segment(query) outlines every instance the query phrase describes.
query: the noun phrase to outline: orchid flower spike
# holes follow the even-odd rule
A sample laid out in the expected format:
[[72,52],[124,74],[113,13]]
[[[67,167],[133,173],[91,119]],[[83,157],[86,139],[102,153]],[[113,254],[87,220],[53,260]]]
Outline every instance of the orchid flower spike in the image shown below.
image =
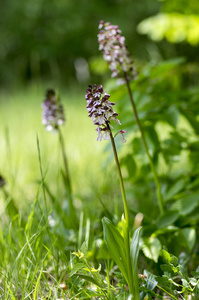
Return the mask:
[[110,95],[105,92],[102,85],[94,85],[93,88],[90,84],[87,90],[86,95],[85,97],[87,101],[87,104],[86,108],[89,113],[88,117],[89,116],[95,125],[97,125],[97,129],[96,130],[98,134],[97,140],[101,141],[102,139],[107,140],[109,139],[110,135],[110,131],[112,127],[110,124],[111,120],[121,125],[120,121],[117,118],[118,114],[114,111],[112,107],[116,104],[114,103],[109,101]]
[[132,59],[131,61],[130,55],[125,44],[125,38],[121,35],[121,31],[117,25],[112,25],[108,22],[100,21],[99,28],[100,30],[98,35],[99,49],[102,51],[104,59],[108,62],[110,70],[112,71],[112,77],[119,79],[116,83],[121,84],[125,83],[124,76],[128,80],[135,78],[137,74]]
[[57,130],[59,125],[61,125],[65,122],[64,111],[62,104],[60,102],[59,98],[57,98],[54,90],[52,89],[48,89],[46,93],[46,96],[42,104],[43,109],[43,113],[42,122],[45,126],[47,131]]

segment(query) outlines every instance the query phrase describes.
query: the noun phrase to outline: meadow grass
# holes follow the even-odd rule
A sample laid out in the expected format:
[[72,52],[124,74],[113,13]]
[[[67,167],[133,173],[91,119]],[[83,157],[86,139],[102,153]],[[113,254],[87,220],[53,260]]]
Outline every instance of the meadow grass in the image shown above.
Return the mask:
[[[40,178],[36,138],[36,134],[38,135],[41,151],[42,164],[45,172],[47,172],[46,178],[54,189],[56,186],[56,178],[62,164],[62,158],[60,154],[58,135],[46,132],[45,128],[41,123],[41,115],[42,111],[41,107],[42,99],[44,98],[45,88],[36,86],[9,94],[1,94],[0,99],[1,137],[0,138],[1,164],[0,171],[7,181],[9,187],[15,195],[17,200],[21,197],[19,205],[23,204],[23,199],[34,198],[36,189],[34,183]],[[81,195],[88,195],[92,189],[90,179],[92,177],[92,184],[94,189],[105,180],[105,177],[100,175],[101,168],[104,162],[103,143],[96,142],[97,135],[88,117],[85,109],[86,103],[83,92],[71,95],[65,91],[57,91],[60,95],[65,109],[66,119],[66,124],[61,128],[64,138],[71,176],[73,189],[75,194],[78,194],[81,189]]]
[[[64,138],[72,185],[75,214],[78,220],[75,224],[74,215],[69,213],[66,189],[62,181],[62,172],[63,164],[58,134],[46,131],[45,127],[41,124],[41,104],[44,97],[46,87],[35,85],[8,93],[0,92],[0,116],[1,120],[0,147],[1,158],[0,173],[6,180],[5,188],[0,188],[0,299],[79,299],[127,299],[129,294],[123,278],[114,263],[104,245],[101,219],[105,216],[111,219],[113,223],[118,224],[117,229],[113,225],[113,232],[121,232],[124,225],[120,219],[123,212],[119,184],[110,143],[97,142],[97,133],[87,115],[86,109],[85,92],[77,88],[73,93],[63,88],[57,91],[61,98],[65,110],[66,124],[60,127]],[[139,203],[135,203],[134,191],[135,187],[128,179],[128,171],[123,168],[122,172],[126,181],[128,203],[130,210],[130,229],[131,237],[133,231],[134,213],[137,209],[136,205],[140,205],[142,211],[148,211],[155,201],[147,203],[145,196]],[[115,139],[116,145],[120,158],[132,152],[131,136],[136,133],[130,131],[125,148],[119,138]],[[158,131],[162,139],[170,135],[170,127],[158,122]],[[113,243],[111,247],[116,256],[117,265],[121,265],[118,251],[123,245]],[[187,156],[177,165],[173,164],[172,168],[178,170],[187,169]],[[187,130],[188,126],[181,118],[178,124]],[[167,173],[168,166],[160,165],[161,173]],[[137,236],[136,242],[137,248],[135,255],[137,261],[139,249]],[[149,277],[155,287],[154,278],[152,273]],[[103,226],[107,226],[107,218],[103,218]],[[151,264],[143,263],[147,271]],[[162,293],[170,293],[162,288]],[[143,186],[139,184],[138,189],[142,190]],[[146,217],[145,222],[151,221]],[[122,121],[125,125],[125,116]],[[185,228],[188,232],[192,229]],[[137,277],[136,267],[134,271]],[[179,299],[171,296],[171,299]]]
[[[71,252],[77,249],[85,239],[85,234],[90,237],[90,220],[100,217],[99,210],[103,210],[103,205],[108,205],[109,197],[106,204],[100,202],[102,193],[104,199],[110,182],[115,183],[114,175],[110,176],[110,170],[104,170],[102,176],[102,166],[104,162],[104,144],[96,142],[97,135],[85,110],[86,102],[84,98],[84,91],[72,94],[64,90],[59,91],[65,110],[66,124],[61,128],[64,138],[71,177],[74,197],[74,204],[78,214],[81,213],[80,232],[65,228],[63,224],[65,216],[64,212],[67,207],[60,171],[62,164],[62,158],[57,134],[47,133],[41,122],[41,105],[45,91],[45,87],[33,86],[28,88],[10,93],[0,92],[0,108],[1,128],[0,143],[1,161],[0,172],[6,179],[5,191],[0,190],[0,216],[1,220],[0,235],[1,262],[0,267],[0,299],[57,299],[63,297],[67,299],[72,299],[72,289],[76,292],[81,289],[80,282],[78,290],[73,279],[68,279],[68,271]],[[42,168],[46,183],[53,195],[52,199],[47,193],[47,208],[45,204],[40,173],[40,166]],[[38,136],[41,160],[41,166],[39,163],[36,136]],[[62,220],[57,214],[56,207],[63,209]],[[15,209],[17,213],[13,218],[9,208]]]

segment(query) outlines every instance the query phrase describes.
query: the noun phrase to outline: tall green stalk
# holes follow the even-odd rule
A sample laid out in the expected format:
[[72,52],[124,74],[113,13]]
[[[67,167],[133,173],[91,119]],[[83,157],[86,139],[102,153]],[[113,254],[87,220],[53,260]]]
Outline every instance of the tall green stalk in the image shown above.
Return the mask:
[[124,186],[123,179],[122,175],[119,161],[116,148],[115,143],[109,124],[107,122],[107,127],[109,128],[111,141],[114,155],[115,160],[118,172],[121,190],[122,194],[123,202],[125,217],[126,224],[123,226],[124,234],[124,241],[126,249],[127,258],[128,272],[128,279],[129,289],[131,294],[136,296],[135,289],[133,282],[132,264],[130,254],[130,245],[129,226],[129,220],[128,209],[125,191]]
[[156,186],[158,202],[161,214],[163,214],[165,210],[164,205],[163,199],[161,191],[161,188],[157,173],[151,157],[149,151],[146,141],[144,133],[140,122],[135,104],[134,100],[133,99],[132,93],[127,75],[128,74],[124,73],[124,76],[128,92],[130,100],[138,127],[141,134],[141,136],[144,146],[145,150],[149,160],[150,165],[154,178]]
[[58,127],[59,138],[61,149],[63,160],[65,172],[65,178],[68,186],[68,190],[70,194],[72,194],[72,190],[70,177],[69,172],[68,163],[65,150],[65,146],[63,137],[60,127]]
[[73,202],[72,189],[70,176],[69,172],[68,163],[66,155],[65,148],[64,140],[62,134],[61,129],[58,127],[59,140],[62,154],[63,159],[64,169],[65,171],[63,175],[64,175],[64,181],[67,188],[67,192],[69,201],[69,206],[70,214],[72,218],[74,223],[76,223],[76,215],[74,206]]
[[45,176],[44,176],[42,167],[41,156],[40,145],[38,135],[36,136],[37,142],[38,158],[39,162],[40,172],[42,185],[43,193],[45,203],[46,215],[48,211],[47,205],[47,202],[45,188],[44,182],[45,182],[44,180]]
[[102,222],[104,229],[104,238],[106,242],[112,257],[118,265],[126,280],[128,284],[130,292],[134,300],[139,300],[139,291],[137,281],[133,277],[134,266],[133,265],[130,254],[130,244],[129,221],[128,209],[124,186],[123,180],[118,157],[114,139],[110,126],[110,121],[114,121],[120,123],[117,118],[118,114],[113,111],[112,107],[114,103],[109,101],[110,95],[106,93],[101,85],[97,86],[97,85],[92,86],[90,85],[86,92],[87,107],[86,107],[92,120],[94,124],[98,126],[96,130],[97,130],[98,136],[97,140],[105,139],[106,141],[110,137],[112,145],[115,160],[118,172],[119,178],[123,201],[124,211],[124,217],[122,217],[123,231],[123,238],[116,228],[111,223],[107,218],[103,218]]

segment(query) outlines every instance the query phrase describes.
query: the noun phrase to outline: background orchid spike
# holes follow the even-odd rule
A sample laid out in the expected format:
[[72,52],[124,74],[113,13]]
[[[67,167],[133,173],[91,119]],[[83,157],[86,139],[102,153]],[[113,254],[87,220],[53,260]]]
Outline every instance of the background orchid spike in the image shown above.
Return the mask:
[[52,89],[48,89],[46,92],[46,96],[42,104],[43,110],[43,115],[42,122],[46,127],[47,131],[57,130],[59,125],[61,125],[65,122],[64,111],[62,104],[61,104],[59,99],[56,95],[54,90]]
[[99,48],[102,51],[104,59],[107,61],[112,72],[112,77],[116,77],[118,80],[118,84],[125,83],[124,77],[126,77],[129,81],[137,76],[135,68],[126,47],[125,42],[125,38],[121,35],[121,31],[117,25],[112,25],[108,22],[100,21],[99,29],[100,29],[98,36]]
[[97,140],[101,141],[102,139],[107,140],[109,139],[110,127],[111,127],[110,123],[112,120],[116,122],[121,125],[120,121],[117,119],[118,113],[114,112],[112,106],[116,104],[114,103],[109,101],[110,95],[104,92],[102,85],[94,85],[93,88],[90,84],[87,90],[86,95],[85,97],[87,101],[87,105],[86,107],[89,114],[88,116],[90,117],[94,124],[98,126],[96,130],[98,134],[98,136]]
[[6,183],[6,182],[3,176],[1,174],[0,177],[0,188],[4,186]]

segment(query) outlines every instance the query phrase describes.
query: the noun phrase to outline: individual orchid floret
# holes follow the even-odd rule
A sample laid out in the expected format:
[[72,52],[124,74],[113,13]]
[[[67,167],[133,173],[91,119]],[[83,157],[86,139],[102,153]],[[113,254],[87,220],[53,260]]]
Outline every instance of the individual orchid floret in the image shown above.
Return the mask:
[[109,101],[110,95],[104,92],[102,85],[97,86],[97,85],[92,86],[90,84],[87,90],[86,95],[85,97],[87,101],[87,105],[86,108],[89,113],[88,117],[89,116],[95,125],[97,125],[97,129],[96,130],[98,134],[98,136],[97,140],[101,141],[102,139],[107,140],[109,139],[110,133],[110,128],[112,127],[109,122],[113,121],[121,125],[120,121],[117,118],[118,114],[114,111],[112,107],[115,103]]
[[59,125],[61,125],[65,122],[64,111],[62,104],[61,104],[59,99],[57,98],[54,90],[52,89],[48,89],[46,93],[46,96],[42,104],[43,110],[43,115],[42,122],[45,126],[47,130],[48,131],[57,130]]
[[118,84],[124,83],[126,78],[129,81],[136,77],[136,73],[135,68],[126,47],[125,42],[125,38],[121,35],[121,31],[117,25],[112,25],[108,22],[100,21],[99,29],[100,29],[98,36],[99,48],[102,51],[104,59],[107,61],[112,72],[112,77],[117,78],[118,80]]
[[125,136],[124,138],[124,134],[128,131],[122,130],[119,131],[119,132],[121,135],[122,144],[123,143],[127,142],[126,141]]
[[126,140],[124,136],[124,134],[128,131],[122,130],[118,131],[114,136],[114,139],[119,133],[121,136],[121,140],[123,144],[124,142],[125,144]]

